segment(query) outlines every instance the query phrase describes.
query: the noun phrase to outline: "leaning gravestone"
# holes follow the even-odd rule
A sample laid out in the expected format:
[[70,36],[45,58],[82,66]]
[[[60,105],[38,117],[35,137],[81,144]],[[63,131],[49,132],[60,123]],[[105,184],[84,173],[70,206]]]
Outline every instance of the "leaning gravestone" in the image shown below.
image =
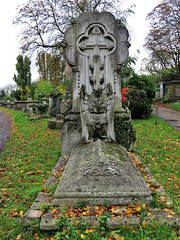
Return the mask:
[[67,29],[65,33],[65,40],[67,44],[65,53],[67,62],[72,66],[73,84],[73,105],[69,115],[64,118],[65,123],[61,133],[61,152],[62,156],[71,154],[67,166],[54,195],[54,205],[59,206],[72,205],[76,205],[77,202],[86,201],[91,205],[100,205],[105,201],[111,204],[125,204],[135,202],[144,202],[149,203],[151,200],[151,193],[129,156],[125,148],[111,142],[116,142],[114,130],[114,114],[126,114],[125,110],[122,108],[121,91],[120,70],[122,65],[128,58],[128,31],[120,22],[116,20],[112,14],[107,12],[100,13],[84,13],[78,17],[77,22]]

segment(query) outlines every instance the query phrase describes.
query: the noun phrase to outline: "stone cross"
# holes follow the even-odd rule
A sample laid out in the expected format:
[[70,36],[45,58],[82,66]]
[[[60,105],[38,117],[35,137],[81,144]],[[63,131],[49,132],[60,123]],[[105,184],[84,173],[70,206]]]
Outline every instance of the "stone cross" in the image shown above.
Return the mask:
[[120,71],[121,65],[128,59],[128,50],[129,44],[128,39],[129,35],[127,29],[118,22],[110,12],[103,12],[98,14],[90,13],[85,13],[79,16],[75,24],[68,28],[65,33],[65,40],[67,44],[65,52],[66,59],[73,70],[73,107],[72,112],[80,112],[80,90],[82,85],[86,86],[87,93],[91,95],[95,86],[100,86],[105,89],[105,88],[109,82],[112,87],[115,101],[114,105],[115,112],[123,113],[121,97],[121,86]]
[[126,111],[122,108],[121,93],[121,84],[120,73],[121,65],[128,59],[128,49],[129,45],[128,40],[128,30],[117,20],[110,12],[94,13],[87,12],[82,14],[77,18],[76,22],[67,29],[64,36],[66,44],[65,53],[66,60],[72,69],[73,87],[73,99],[72,108],[69,115],[65,119],[65,124],[61,134],[62,143],[61,145],[62,153],[64,148],[68,151],[68,147],[72,150],[74,146],[81,142],[92,142],[98,139],[110,142],[115,141],[114,126],[114,113],[122,113]]
[[79,51],[88,58],[89,62],[89,79],[91,84],[99,86],[103,84],[104,82],[104,68],[106,56],[112,52],[115,48],[115,39],[113,39],[113,36],[107,36],[107,34],[105,34],[105,29],[102,28],[104,27],[98,24],[94,24],[87,29],[85,34],[81,36],[80,37],[77,41],[77,46]]

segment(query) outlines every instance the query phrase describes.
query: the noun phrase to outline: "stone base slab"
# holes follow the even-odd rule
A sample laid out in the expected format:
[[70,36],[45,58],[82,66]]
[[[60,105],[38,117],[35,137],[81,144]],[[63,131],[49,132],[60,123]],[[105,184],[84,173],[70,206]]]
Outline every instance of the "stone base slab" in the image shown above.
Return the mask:
[[49,230],[51,231],[53,230],[57,230],[58,228],[58,226],[57,219],[53,218],[52,215],[53,214],[47,214],[44,216],[42,216],[40,224],[40,229],[43,230],[47,230],[45,231]]
[[150,225],[154,224],[163,225],[163,224],[165,225],[176,226],[180,226],[180,220],[177,214],[173,213],[173,214],[167,212],[168,210],[167,208],[167,211],[160,209],[152,209],[144,219],[142,224],[145,225]]
[[[180,220],[177,214],[173,215],[173,216],[169,214],[165,211],[161,209],[153,209],[148,212],[148,215],[143,218],[142,218],[135,216],[127,216],[121,217],[107,218],[107,222],[106,227],[112,230],[116,230],[123,226],[130,226],[134,225],[138,226],[143,225],[162,225],[164,224],[170,226],[176,227],[180,227]],[[79,220],[79,223],[83,222],[84,226],[87,228],[96,228],[100,227],[100,217],[92,216],[89,216],[85,217],[76,217],[67,219],[68,222],[75,226],[77,225],[77,220]],[[58,219],[53,218],[50,213],[50,215],[43,216],[41,219],[40,228],[42,230],[56,230],[59,228],[58,225]],[[170,216],[171,218],[168,217]]]
[[[137,225],[137,226],[141,224],[146,225],[165,224],[167,225],[180,227],[180,220],[177,214],[169,214],[162,209],[150,209],[145,217],[140,219],[139,217],[135,216],[126,217],[122,217],[108,218],[107,221],[107,227],[113,230],[119,229],[119,227],[123,226]],[[52,213],[45,214],[41,211],[37,209],[41,206],[47,202],[41,193],[38,198],[31,207],[31,209],[27,211],[21,219],[21,223],[26,226],[32,226],[35,224],[40,224],[41,230],[58,230],[58,224],[59,218],[53,218]],[[159,187],[157,192],[167,200],[164,204],[169,205],[168,203],[172,203],[171,198],[167,196],[163,188],[157,181],[151,173],[149,169],[140,161],[139,157],[132,153],[132,156],[136,162],[141,162],[146,168],[147,172],[146,179],[147,181],[151,180],[154,183]],[[75,225],[76,220],[82,221],[86,224],[86,228],[90,228],[94,226],[99,228],[100,224],[99,219],[101,217],[90,216],[84,217],[77,217],[66,219],[70,222]],[[59,169],[63,167],[67,161],[67,159],[61,157],[56,165],[52,170],[52,172],[50,176],[45,184],[45,187],[49,187],[53,185],[56,179],[53,176],[57,174]]]
[[99,140],[92,143],[81,145],[73,150],[67,164],[58,186],[54,195],[54,205],[59,207],[66,206],[76,206],[78,202],[87,202],[89,206],[103,205],[104,201],[112,205],[124,205],[134,203],[145,203],[149,204],[152,200],[151,193],[148,187],[134,164],[125,148],[120,145],[104,143],[103,141]]
[[104,194],[99,193],[98,195],[94,195],[94,194],[90,192],[86,194],[88,195],[81,195],[77,196],[77,193],[74,194],[74,198],[72,195],[70,197],[68,193],[67,192],[68,197],[64,197],[64,195],[63,194],[63,198],[55,198],[53,201],[53,205],[58,207],[71,206],[76,206],[78,202],[88,202],[86,203],[92,206],[94,206],[103,205],[105,201],[106,202],[111,205],[121,205],[119,206],[126,205],[132,203],[142,203],[146,202],[146,204],[150,204],[152,201],[152,200],[151,196],[139,196],[139,198],[135,192],[135,196],[132,196],[128,193],[127,192],[125,196],[123,193],[115,193],[110,196],[109,197]]
[[23,215],[25,216],[21,217],[21,223],[26,226],[31,226],[35,224],[38,224],[40,222],[42,214],[43,214],[43,212],[39,210],[29,210]]

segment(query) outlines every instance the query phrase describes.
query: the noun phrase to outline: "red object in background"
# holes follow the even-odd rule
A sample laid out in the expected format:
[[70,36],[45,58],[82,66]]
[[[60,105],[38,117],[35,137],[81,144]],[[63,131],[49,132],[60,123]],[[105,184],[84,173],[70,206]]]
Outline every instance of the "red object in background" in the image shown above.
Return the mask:
[[122,88],[122,92],[121,97],[123,102],[127,101],[127,99],[125,95],[127,95],[129,90],[131,89],[128,88]]

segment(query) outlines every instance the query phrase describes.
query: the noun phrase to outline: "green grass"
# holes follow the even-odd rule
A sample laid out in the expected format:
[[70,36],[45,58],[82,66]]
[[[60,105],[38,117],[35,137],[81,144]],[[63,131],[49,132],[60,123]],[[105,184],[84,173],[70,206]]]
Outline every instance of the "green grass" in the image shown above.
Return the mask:
[[179,172],[180,166],[180,133],[175,130],[171,126],[160,119],[158,119],[158,125],[155,125],[155,116],[147,120],[134,120],[133,123],[136,129],[137,133],[137,153],[148,167],[155,177],[160,184],[164,186],[166,192],[172,199],[174,203],[175,208],[180,211],[180,201],[179,203],[180,195],[180,170]]
[[27,116],[20,112],[9,110],[14,120],[14,127],[11,136],[4,149],[4,151],[0,156],[0,180],[1,184],[0,201],[0,208],[1,212],[0,225],[2,227],[0,230],[0,239],[12,239],[18,233],[17,229],[21,227],[19,223],[19,215],[20,211],[26,212],[31,205],[44,184],[49,175],[52,168],[56,163],[60,155],[60,131],[56,130],[51,130],[47,128],[47,120],[39,120],[35,122],[29,122]]
[[[178,239],[178,230],[172,227],[153,225],[155,226],[126,227],[122,227],[118,230],[113,232],[102,226],[91,233],[86,230],[83,223],[74,227],[70,223],[65,223],[65,219],[63,214],[59,225],[65,224],[62,229],[57,232],[48,232],[40,231],[38,225],[31,228],[23,227],[20,223],[20,212],[28,210],[47,179],[53,166],[56,164],[60,155],[60,130],[51,130],[47,128],[47,118],[33,122],[29,122],[25,114],[11,110],[8,110],[11,114],[14,120],[13,130],[10,138],[5,146],[4,151],[0,156],[0,183],[1,187],[0,196],[0,239],[23,239],[27,240],[36,239],[59,239],[106,239],[111,236],[115,237],[110,239],[116,239],[115,235],[121,237],[120,239],[172,239]],[[148,120],[134,120],[133,123],[137,131],[137,152],[149,167],[159,182],[163,184],[166,190],[173,200],[176,210],[178,206],[179,188],[179,174],[178,170],[179,166],[179,134],[167,124],[164,121],[158,120],[158,126],[153,125],[156,119],[152,118]]]
[[175,110],[180,111],[180,102],[174,102],[176,103],[167,104],[167,107]]

